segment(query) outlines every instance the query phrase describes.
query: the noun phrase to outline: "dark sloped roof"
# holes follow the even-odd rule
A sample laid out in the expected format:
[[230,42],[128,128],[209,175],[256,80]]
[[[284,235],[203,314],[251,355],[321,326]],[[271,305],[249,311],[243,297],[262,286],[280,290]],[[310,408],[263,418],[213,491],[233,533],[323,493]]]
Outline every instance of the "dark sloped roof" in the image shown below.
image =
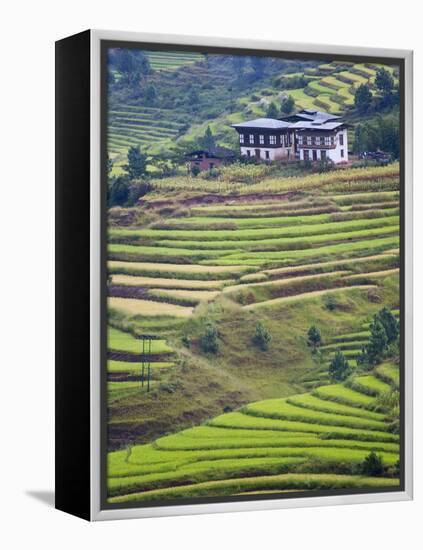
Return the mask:
[[342,126],[347,127],[349,126],[341,121],[341,116],[315,110],[311,109],[305,109],[288,116],[283,119],[259,118],[241,123],[232,124],[231,126],[235,128],[268,129],[274,130],[279,129],[294,129],[298,130],[307,129],[313,129],[325,131],[333,130]]
[[288,116],[281,119],[287,121],[295,119],[301,119],[305,121],[309,121],[324,122],[330,121],[337,120],[341,118],[340,116],[329,113],[324,112],[311,109],[305,109],[298,112]]
[[253,128],[274,129],[284,129],[289,127],[290,125],[289,123],[284,121],[270,118],[259,118],[240,123],[230,125],[235,128]]
[[218,146],[212,148],[206,149],[200,149],[192,151],[185,156],[189,157],[195,155],[202,154],[206,154],[207,157],[212,158],[220,158],[222,159],[227,158],[231,158],[235,156],[235,153],[231,150],[227,148]]
[[328,130],[333,130],[339,127],[344,125],[344,123],[339,121],[320,122],[312,121],[298,121],[298,122],[291,124],[291,128],[298,129],[305,129]]

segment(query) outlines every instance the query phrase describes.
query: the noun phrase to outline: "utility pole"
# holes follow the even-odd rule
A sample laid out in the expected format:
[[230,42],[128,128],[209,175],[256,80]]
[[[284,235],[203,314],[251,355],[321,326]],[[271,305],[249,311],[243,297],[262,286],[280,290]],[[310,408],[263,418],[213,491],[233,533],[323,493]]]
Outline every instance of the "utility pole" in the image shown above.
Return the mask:
[[153,336],[149,335],[141,335],[142,342],[141,347],[141,388],[145,387],[144,386],[144,382],[147,381],[147,392],[151,391],[150,390],[151,370],[151,349]]

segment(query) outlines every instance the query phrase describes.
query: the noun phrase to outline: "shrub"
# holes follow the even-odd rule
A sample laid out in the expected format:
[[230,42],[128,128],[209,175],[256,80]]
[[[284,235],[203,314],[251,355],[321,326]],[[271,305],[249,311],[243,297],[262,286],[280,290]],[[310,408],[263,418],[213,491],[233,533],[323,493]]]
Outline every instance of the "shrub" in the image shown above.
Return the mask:
[[336,299],[334,295],[329,294],[325,296],[323,300],[325,308],[330,311],[334,311],[336,308],[338,304]]
[[141,180],[135,180],[130,183],[129,188],[128,197],[126,202],[127,206],[134,206],[138,201],[141,197],[145,195],[152,190],[152,186],[150,182]]
[[351,373],[351,369],[348,362],[345,357],[341,351],[337,351],[329,366],[329,375],[333,381],[341,382],[345,380]]
[[190,348],[191,346],[191,342],[188,336],[187,335],[183,335],[181,339],[182,343],[186,348]]
[[381,456],[372,451],[366,457],[361,464],[360,470],[363,475],[375,476],[379,476],[383,475],[384,469],[383,464],[383,460]]
[[335,168],[334,162],[330,159],[328,158],[324,158],[326,159],[320,159],[318,166],[318,172],[321,173],[329,172]]
[[195,164],[194,164],[191,169],[191,172],[194,177],[198,176],[201,170],[199,166]]
[[119,176],[111,180],[108,190],[108,207],[118,206],[122,206],[126,204],[128,200],[129,194],[129,178],[126,176]]
[[255,333],[253,337],[253,343],[263,351],[267,351],[271,340],[271,335],[268,329],[260,322],[258,322],[255,329]]
[[205,353],[210,353],[215,354],[219,351],[218,331],[216,327],[212,322],[208,322],[205,327],[205,331],[200,340],[200,345],[202,349]]
[[210,168],[204,175],[204,179],[209,180],[217,179],[220,175],[220,171],[219,170],[215,168]]

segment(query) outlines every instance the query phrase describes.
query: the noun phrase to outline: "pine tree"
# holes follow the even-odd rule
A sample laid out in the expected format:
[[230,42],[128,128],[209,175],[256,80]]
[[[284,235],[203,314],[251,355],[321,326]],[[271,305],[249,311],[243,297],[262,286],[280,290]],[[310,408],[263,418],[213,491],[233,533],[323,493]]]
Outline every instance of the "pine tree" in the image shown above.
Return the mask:
[[146,105],[151,106],[155,103],[157,96],[156,88],[152,84],[147,87],[145,95],[145,101]]
[[278,119],[276,118],[280,115],[276,106],[273,102],[271,102],[268,107],[266,112],[266,116],[267,118]]
[[383,357],[386,348],[388,343],[388,339],[383,325],[377,316],[375,316],[370,328],[371,333],[368,345],[366,347],[366,352],[367,360],[370,365],[374,365],[380,362]]
[[201,338],[200,343],[201,347],[204,352],[209,353],[215,354],[219,351],[218,331],[216,327],[213,323],[209,322],[206,325],[204,334]]
[[138,179],[145,175],[147,166],[147,155],[143,154],[140,149],[140,145],[136,146],[131,146],[129,149],[127,154],[128,164],[124,166],[125,171],[126,171],[131,179]]
[[351,369],[348,362],[345,357],[341,351],[337,351],[329,366],[329,375],[333,381],[341,382],[345,380],[351,373]]
[[368,84],[362,84],[356,89],[354,98],[355,106],[359,112],[363,114],[367,112],[371,106],[372,98],[372,93]]
[[259,321],[256,325],[255,333],[253,337],[253,343],[259,347],[263,351],[267,351],[271,340],[271,335],[268,329]]
[[312,348],[313,353],[316,352],[317,348],[320,345],[321,341],[321,333],[318,327],[317,327],[313,325],[309,329],[307,334],[308,338],[307,342],[308,346]]
[[388,308],[383,308],[378,312],[377,317],[384,327],[387,338],[389,344],[395,341],[399,334],[399,324],[397,320]]
[[281,111],[283,115],[288,115],[292,113],[294,111],[295,107],[295,102],[294,98],[290,95],[288,97],[283,99],[281,105]]
[[384,96],[391,94],[394,87],[394,80],[390,72],[383,67],[377,70],[375,80],[376,87],[379,89]]
[[372,450],[366,457],[361,464],[361,473],[365,475],[374,476],[378,476],[382,475],[384,470],[382,456],[378,455]]
[[207,126],[207,128],[205,132],[203,137],[199,140],[200,144],[205,150],[209,151],[216,147],[215,139],[211,130],[210,126]]

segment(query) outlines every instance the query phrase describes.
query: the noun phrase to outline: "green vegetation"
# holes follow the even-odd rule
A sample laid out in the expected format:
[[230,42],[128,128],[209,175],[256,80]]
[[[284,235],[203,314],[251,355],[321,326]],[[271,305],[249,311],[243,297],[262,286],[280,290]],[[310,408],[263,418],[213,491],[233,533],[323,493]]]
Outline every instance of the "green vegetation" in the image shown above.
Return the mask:
[[338,350],[336,353],[329,366],[329,375],[333,381],[343,381],[351,374],[351,370],[348,362],[342,352]]
[[307,344],[311,347],[313,352],[317,352],[316,351],[322,340],[321,335],[319,328],[314,325],[313,324],[308,331],[307,336]]
[[193,149],[220,145],[239,151],[232,123],[260,116],[278,117],[301,108],[315,108],[341,114],[357,128],[349,136],[355,152],[380,147],[398,158],[397,124],[397,75],[394,69],[366,64],[302,62],[259,58],[235,58],[180,52],[131,52],[116,48],[109,60],[108,192],[109,216],[108,247],[108,501],[123,502],[288,491],[378,488],[398,488],[399,426],[398,308],[399,302],[399,165],[350,167],[312,173],[307,166],[237,162],[205,172],[186,166],[186,154]]
[[216,354],[219,350],[218,330],[214,324],[210,322],[207,322],[205,328],[204,333],[201,338],[201,348],[205,353],[209,353]]
[[257,322],[254,335],[252,339],[254,344],[258,347],[263,351],[267,351],[271,340],[271,335],[268,329],[260,322]]
[[[302,489],[310,488],[310,480],[322,479],[325,474],[332,483],[342,478],[346,486],[354,486],[360,475],[370,476],[375,487],[396,486],[397,480],[388,473],[398,460],[397,437],[389,433],[389,423],[382,414],[361,409],[360,404],[345,406],[306,394],[287,399],[271,399],[251,404],[237,412],[228,413],[215,418],[205,426],[189,429],[177,434],[160,438],[153,445],[133,446],[129,457],[123,450],[109,454],[109,502],[125,502],[140,498],[147,501],[160,492],[171,495],[179,493],[175,486],[182,486],[183,495],[194,494],[218,482],[232,487],[242,481],[251,491],[266,487],[271,482],[274,489],[281,491],[291,488]],[[335,394],[347,390],[346,386],[332,386]],[[291,486],[290,476],[294,476],[296,484]],[[323,473],[328,467],[331,475]]]

